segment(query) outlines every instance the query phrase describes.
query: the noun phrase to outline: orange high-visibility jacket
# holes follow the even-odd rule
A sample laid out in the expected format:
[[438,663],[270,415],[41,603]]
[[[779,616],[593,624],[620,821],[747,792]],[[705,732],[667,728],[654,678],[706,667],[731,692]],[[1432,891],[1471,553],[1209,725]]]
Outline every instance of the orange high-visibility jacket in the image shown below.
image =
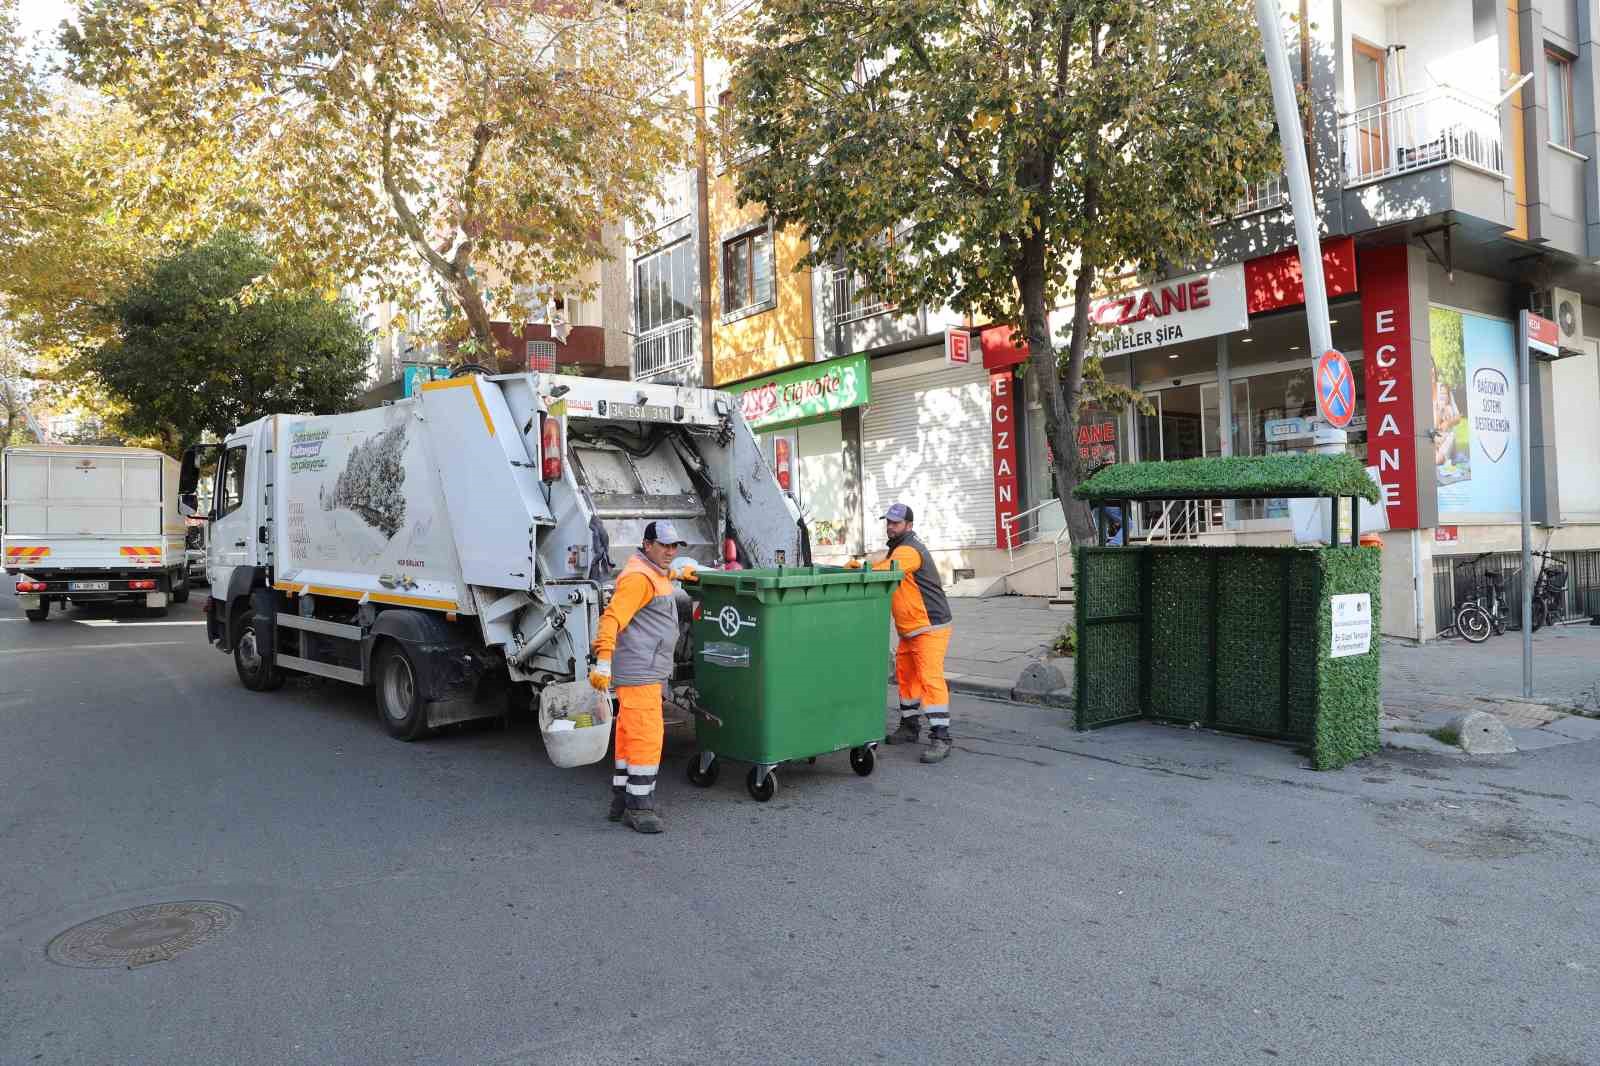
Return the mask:
[[914,534],[908,533],[884,561],[872,564],[874,570],[886,570],[896,564],[905,575],[892,593],[891,608],[897,632],[903,637],[915,636],[932,629],[950,625],[953,618],[937,567],[925,547]]

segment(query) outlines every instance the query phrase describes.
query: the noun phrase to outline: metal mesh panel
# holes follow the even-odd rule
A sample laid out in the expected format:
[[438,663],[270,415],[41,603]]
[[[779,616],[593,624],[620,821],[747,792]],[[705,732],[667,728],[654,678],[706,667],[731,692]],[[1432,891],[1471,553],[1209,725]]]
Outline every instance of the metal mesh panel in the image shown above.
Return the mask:
[[1280,731],[1283,667],[1284,595],[1281,556],[1276,552],[1237,551],[1220,554],[1218,561],[1219,572],[1217,616],[1229,621],[1219,630],[1217,645],[1217,724],[1224,727],[1272,734]]
[[1213,554],[1200,548],[1151,549],[1151,675],[1150,713],[1154,716],[1190,722],[1210,720],[1210,672],[1212,629],[1216,622],[1211,597]]

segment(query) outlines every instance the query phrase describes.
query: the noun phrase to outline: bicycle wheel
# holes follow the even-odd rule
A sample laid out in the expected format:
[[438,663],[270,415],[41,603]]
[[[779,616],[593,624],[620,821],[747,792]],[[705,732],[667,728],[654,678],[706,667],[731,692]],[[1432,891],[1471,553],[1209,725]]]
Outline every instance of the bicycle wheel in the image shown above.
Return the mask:
[[1535,598],[1532,605],[1532,631],[1537,632],[1547,624],[1549,613],[1544,599]]
[[1473,643],[1482,643],[1490,636],[1493,627],[1490,616],[1480,604],[1470,602],[1460,606],[1455,616],[1455,625],[1458,632],[1466,641]]

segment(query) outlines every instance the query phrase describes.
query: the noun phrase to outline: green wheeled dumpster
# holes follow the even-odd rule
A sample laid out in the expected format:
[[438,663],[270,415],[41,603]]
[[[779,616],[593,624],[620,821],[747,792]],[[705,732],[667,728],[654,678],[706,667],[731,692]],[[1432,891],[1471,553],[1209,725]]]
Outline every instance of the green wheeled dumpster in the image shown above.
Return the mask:
[[689,590],[700,608],[693,624],[695,685],[700,713],[696,720],[697,753],[688,762],[690,783],[707,788],[715,782],[723,758],[752,764],[745,784],[753,798],[765,803],[777,792],[776,765],[849,749],[852,768],[863,777],[874,771],[877,744],[884,737],[889,648],[890,595],[903,575],[897,570],[879,571],[810,566],[724,572],[703,570]]

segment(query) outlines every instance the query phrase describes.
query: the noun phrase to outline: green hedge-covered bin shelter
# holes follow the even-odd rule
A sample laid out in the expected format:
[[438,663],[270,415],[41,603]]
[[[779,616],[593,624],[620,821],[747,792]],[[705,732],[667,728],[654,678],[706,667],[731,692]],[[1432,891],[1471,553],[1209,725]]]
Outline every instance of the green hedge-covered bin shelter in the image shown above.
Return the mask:
[[[1076,726],[1081,730],[1142,718],[1162,719],[1305,743],[1316,769],[1336,769],[1379,748],[1380,548],[1359,546],[1359,499],[1378,502],[1378,488],[1354,456],[1313,454],[1217,458],[1113,465],[1097,472],[1074,490],[1095,509],[1100,543],[1076,548]],[[1350,501],[1351,544],[1316,547],[1106,546],[1106,507],[1119,504],[1126,517],[1136,501],[1290,498],[1330,498],[1336,520],[1342,501]]]

